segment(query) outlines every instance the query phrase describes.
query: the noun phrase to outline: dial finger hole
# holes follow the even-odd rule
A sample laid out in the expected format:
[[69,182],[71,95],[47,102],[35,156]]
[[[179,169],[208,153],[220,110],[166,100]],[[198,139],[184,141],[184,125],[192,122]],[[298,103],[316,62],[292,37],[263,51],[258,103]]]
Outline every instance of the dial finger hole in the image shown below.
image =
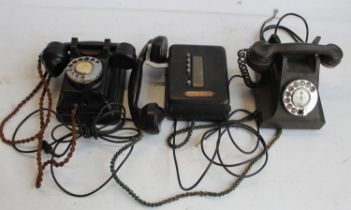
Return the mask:
[[296,112],[300,115],[303,115],[303,111],[304,110],[300,109]]

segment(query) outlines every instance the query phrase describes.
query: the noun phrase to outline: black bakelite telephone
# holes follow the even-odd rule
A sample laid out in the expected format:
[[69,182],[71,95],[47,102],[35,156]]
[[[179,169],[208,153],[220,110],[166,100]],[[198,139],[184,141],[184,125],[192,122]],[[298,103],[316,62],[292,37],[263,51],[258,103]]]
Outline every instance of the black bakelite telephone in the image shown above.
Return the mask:
[[[37,68],[40,81],[30,93],[0,123],[0,138],[19,152],[26,153],[37,153],[37,159],[38,174],[36,180],[36,187],[40,188],[43,177],[43,171],[49,164],[54,178],[53,167],[63,167],[72,157],[76,148],[77,140],[80,136],[99,138],[112,143],[123,143],[134,140],[140,137],[139,130],[132,128],[125,128],[124,124],[128,120],[125,116],[125,109],[123,105],[123,98],[126,70],[134,67],[136,58],[134,46],[127,43],[111,43],[108,38],[103,42],[89,41],[79,42],[77,38],[72,38],[71,42],[67,43],[55,42],[50,42],[40,55]],[[17,127],[11,139],[7,138],[4,133],[4,128],[6,124],[38,92],[42,89],[39,101],[39,109],[31,113],[22,120]],[[40,128],[36,134],[26,138],[16,139],[17,132],[24,122],[39,112]],[[52,108],[52,95],[49,85],[52,78],[59,76],[64,71],[63,81],[55,113]],[[45,139],[45,132],[50,122],[50,116],[54,114],[61,123],[57,125],[51,130],[51,142]],[[54,132],[63,125],[70,132],[56,139]],[[29,143],[37,140],[37,148],[28,150],[18,147],[18,145]],[[122,130],[128,130],[135,134],[121,136],[115,133]],[[62,152],[57,152],[58,145],[68,143],[66,149]],[[42,151],[50,155],[50,159],[43,158]],[[48,101],[46,109],[44,102],[46,96]],[[44,67],[46,72],[42,72]]]
[[[99,122],[104,124],[118,121],[121,113],[121,108],[126,77],[125,69],[131,69],[135,64],[136,57],[134,48],[131,44],[125,43],[112,43],[107,38],[104,42],[88,41],[79,42],[77,38],[72,38],[70,43],[51,42],[43,51],[41,55],[41,61],[49,75],[53,77],[58,77],[65,69],[65,73],[57,105],[57,118],[62,122],[68,123],[71,121],[70,114],[73,105],[77,105],[77,117],[79,124],[85,124],[90,127],[93,123],[96,117],[102,109],[106,113],[110,112]],[[120,109],[118,112],[110,110]],[[117,108],[116,105],[120,104]]]
[[[239,67],[246,85],[253,89],[256,103],[256,109],[259,115],[259,127],[274,128],[318,129],[325,125],[325,120],[320,99],[318,92],[319,80],[319,68],[321,64],[327,67],[334,67],[339,64],[343,56],[342,50],[337,45],[333,44],[322,45],[318,44],[320,37],[317,37],[313,43],[307,43],[308,35],[308,27],[306,22],[307,35],[305,43],[293,32],[285,27],[279,25],[280,21],[285,17],[291,15],[303,18],[295,13],[288,13],[282,17],[274,27],[270,26],[261,29],[261,38],[264,31],[275,28],[275,32],[268,41],[262,40],[255,43],[247,50],[243,50],[239,51]],[[282,29],[300,43],[282,43],[276,33],[277,29]],[[256,82],[251,80],[245,63],[253,70],[260,79]]]

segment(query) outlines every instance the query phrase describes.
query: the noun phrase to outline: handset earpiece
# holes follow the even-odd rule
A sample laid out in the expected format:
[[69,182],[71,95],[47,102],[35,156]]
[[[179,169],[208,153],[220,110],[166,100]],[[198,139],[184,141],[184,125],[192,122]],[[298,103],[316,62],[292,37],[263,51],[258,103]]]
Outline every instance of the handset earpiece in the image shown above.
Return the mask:
[[49,75],[53,77],[57,77],[61,74],[68,63],[69,62],[68,55],[68,45],[64,43],[56,42],[50,42],[47,46],[42,52],[40,56],[41,57],[41,61],[45,67],[46,71]]
[[157,36],[151,41],[150,58],[151,61],[157,63],[163,63],[167,61],[168,43],[168,41],[166,37],[164,36]]
[[272,44],[265,41],[257,41],[253,46],[248,49],[247,56],[247,63],[255,72],[262,73],[269,69],[274,59],[274,55],[279,54],[311,55],[316,54],[320,56],[322,64],[328,67],[333,67],[339,64],[343,56],[343,52],[336,44],[320,45],[316,44],[296,43],[276,44]]
[[328,53],[319,54],[321,61],[322,65],[326,66],[327,67],[334,67],[338,65],[341,61],[343,57],[343,52],[341,49],[341,48],[334,44],[329,44],[325,46],[328,48]]
[[268,70],[272,63],[273,63],[273,59],[272,55],[268,54],[268,48],[272,45],[265,41],[259,41],[255,43],[247,50],[246,57],[246,61],[247,63],[255,72],[262,73]]
[[116,50],[111,56],[111,62],[118,67],[124,69],[130,69],[134,67],[135,66],[136,56],[135,49],[131,44],[127,43],[119,43]]

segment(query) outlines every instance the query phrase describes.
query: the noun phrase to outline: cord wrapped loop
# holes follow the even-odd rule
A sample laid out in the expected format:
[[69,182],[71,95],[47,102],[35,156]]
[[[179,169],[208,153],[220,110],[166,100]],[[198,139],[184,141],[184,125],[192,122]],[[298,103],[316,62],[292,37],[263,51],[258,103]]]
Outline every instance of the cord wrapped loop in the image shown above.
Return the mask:
[[95,124],[91,123],[80,123],[78,128],[79,134],[83,136],[84,138],[88,138],[93,137],[95,139],[99,138],[98,137],[98,134]]

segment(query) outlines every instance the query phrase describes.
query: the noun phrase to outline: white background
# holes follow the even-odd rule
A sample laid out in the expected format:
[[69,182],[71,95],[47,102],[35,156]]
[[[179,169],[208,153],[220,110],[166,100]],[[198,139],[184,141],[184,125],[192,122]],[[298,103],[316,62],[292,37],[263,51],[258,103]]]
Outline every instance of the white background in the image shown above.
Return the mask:
[[[321,44],[336,43],[344,50],[344,58],[341,64],[334,69],[320,68],[320,93],[327,123],[321,130],[285,130],[281,138],[271,150],[268,165],[259,175],[245,180],[236,191],[222,198],[189,198],[158,208],[163,209],[292,209],[349,209],[351,202],[351,142],[349,129],[351,96],[350,73],[351,61],[348,56],[351,49],[351,13],[351,0],[327,1],[314,0],[308,1],[291,0],[287,1],[229,0],[216,1],[204,0],[150,1],[104,0],[64,0],[58,1],[36,0],[31,1],[17,0],[8,1],[0,0],[0,7],[0,116],[1,120],[32,89],[38,80],[35,69],[37,56],[49,41],[57,41],[68,42],[73,35],[81,40],[102,40],[109,37],[114,42],[131,42],[139,52],[145,42],[156,35],[167,35],[170,44],[179,43],[221,45],[225,47],[230,75],[238,73],[236,53],[240,48],[248,47],[258,39],[258,31],[262,22],[271,15],[274,8],[280,9],[279,16],[287,12],[296,12],[305,17],[310,25],[310,40],[317,35],[322,36]],[[58,190],[47,170],[44,175],[44,182],[39,190],[34,187],[36,172],[35,156],[18,154],[11,147],[0,142],[0,209],[145,209],[132,199],[113,181],[100,192],[90,197],[81,199],[69,196]],[[171,150],[166,146],[165,137],[171,132],[171,123],[164,121],[160,135],[146,135],[144,139],[136,148],[130,159],[119,175],[141,195],[148,200],[157,200],[181,191],[177,185]],[[57,170],[60,181],[71,190],[78,193],[92,189],[109,176],[109,161],[115,151],[120,147],[91,139],[79,139],[77,151],[69,165]],[[185,185],[190,185],[197,177],[206,164],[195,141],[178,153]],[[254,101],[250,90],[240,81],[235,81],[231,86],[232,109],[244,107],[254,111]],[[213,168],[206,179],[197,189],[219,190],[225,188],[233,180],[221,170]],[[144,88],[142,102],[155,101],[163,102],[163,87],[158,85],[149,85]],[[11,135],[18,120],[37,107],[37,99],[23,110],[20,115],[6,127],[7,136]],[[303,36],[304,28],[299,21],[288,18],[285,23]],[[34,119],[21,132],[21,136],[29,135],[38,129],[38,122]],[[150,81],[162,81],[162,70],[155,70]],[[54,95],[57,96],[61,81],[57,80],[53,82]],[[273,130],[263,130],[263,135],[267,140],[272,134]],[[238,137],[250,137],[240,133]]]

